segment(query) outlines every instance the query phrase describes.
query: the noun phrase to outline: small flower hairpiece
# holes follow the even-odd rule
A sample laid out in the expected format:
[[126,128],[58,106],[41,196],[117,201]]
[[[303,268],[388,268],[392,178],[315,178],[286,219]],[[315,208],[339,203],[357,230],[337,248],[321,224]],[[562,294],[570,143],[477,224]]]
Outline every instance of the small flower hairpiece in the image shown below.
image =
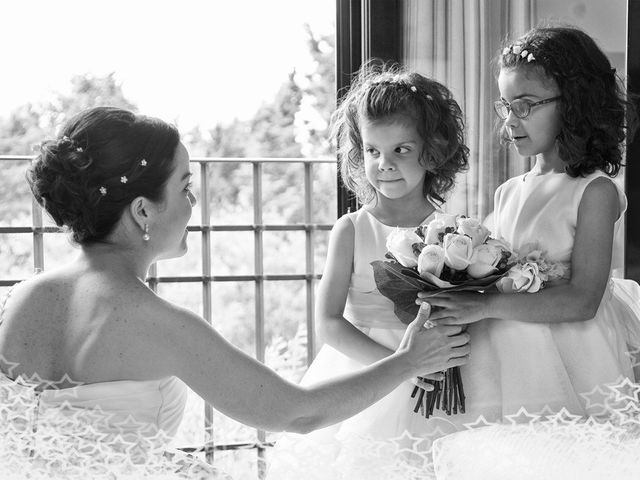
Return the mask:
[[76,151],[82,153],[84,151],[82,147],[78,147],[77,146]]
[[518,55],[522,58],[527,60],[528,64],[536,59],[532,51],[526,47],[525,47],[520,43],[515,43],[504,48],[502,52],[503,55],[513,54]]
[[145,167],[147,164],[146,158],[145,160],[144,158],[140,161],[140,165],[143,167]]
[[411,84],[410,89],[411,91],[415,93],[417,92],[417,90],[416,86],[412,85]]
[[128,182],[128,178],[125,176],[121,176],[120,178],[120,182],[124,184],[126,184]]
[[106,187],[102,186],[99,189],[100,194],[103,196],[104,196],[107,194],[107,190]]

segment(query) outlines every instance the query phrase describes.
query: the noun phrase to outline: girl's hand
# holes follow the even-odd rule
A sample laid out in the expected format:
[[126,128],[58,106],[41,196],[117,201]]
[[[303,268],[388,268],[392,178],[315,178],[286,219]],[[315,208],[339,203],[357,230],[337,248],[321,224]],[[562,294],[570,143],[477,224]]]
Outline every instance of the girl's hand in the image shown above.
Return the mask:
[[[470,335],[462,331],[462,327],[442,325],[432,326],[429,322],[429,310],[428,305],[422,305],[415,320],[408,326],[396,352],[402,355],[413,369],[413,376],[423,376],[427,374],[440,372],[452,367],[459,366],[467,363],[470,350],[469,341]],[[430,327],[425,327],[426,323]]]
[[419,292],[416,303],[420,304],[426,301],[433,307],[429,320],[439,325],[462,325],[476,322],[490,316],[487,313],[487,295],[475,292],[454,292],[448,293],[444,292],[434,295],[427,292]]

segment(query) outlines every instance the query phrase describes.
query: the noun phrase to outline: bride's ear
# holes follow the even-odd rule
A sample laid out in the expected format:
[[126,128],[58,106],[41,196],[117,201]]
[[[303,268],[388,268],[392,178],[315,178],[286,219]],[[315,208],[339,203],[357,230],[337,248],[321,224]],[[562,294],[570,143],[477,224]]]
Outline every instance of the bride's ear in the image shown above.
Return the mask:
[[143,231],[145,230],[145,225],[148,225],[150,222],[150,217],[152,213],[153,209],[151,202],[146,198],[141,196],[136,198],[129,204],[129,212],[135,224]]

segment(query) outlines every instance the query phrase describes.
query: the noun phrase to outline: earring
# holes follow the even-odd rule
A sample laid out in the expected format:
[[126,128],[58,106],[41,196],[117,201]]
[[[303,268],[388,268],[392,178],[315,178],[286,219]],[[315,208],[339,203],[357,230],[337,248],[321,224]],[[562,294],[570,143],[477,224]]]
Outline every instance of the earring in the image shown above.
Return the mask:
[[150,240],[149,229],[148,223],[147,225],[145,222],[144,227],[144,232],[142,238],[145,242]]

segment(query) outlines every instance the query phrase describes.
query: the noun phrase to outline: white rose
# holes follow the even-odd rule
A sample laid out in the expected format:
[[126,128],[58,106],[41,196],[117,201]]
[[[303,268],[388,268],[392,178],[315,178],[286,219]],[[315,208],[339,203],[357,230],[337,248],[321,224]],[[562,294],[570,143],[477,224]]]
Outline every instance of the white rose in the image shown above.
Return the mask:
[[485,244],[500,249],[502,253],[507,253],[507,264],[517,260],[517,255],[513,251],[510,244],[506,240],[502,238],[495,239],[491,237],[486,240]]
[[457,215],[437,212],[435,214],[435,220],[443,223],[445,227],[450,227],[454,229],[457,227],[456,221],[457,217]]
[[475,218],[459,218],[457,221],[457,232],[471,237],[473,246],[476,247],[484,243],[488,238],[491,232]]
[[523,292],[534,293],[540,290],[542,286],[542,282],[537,263],[526,263],[524,264],[516,264],[510,269],[506,276],[500,279],[496,285],[499,291],[506,293],[519,293]]
[[440,245],[426,245],[423,249],[418,258],[418,272],[422,277],[425,273],[429,273],[439,277],[444,266],[445,255],[444,250]]
[[398,261],[402,265],[409,268],[418,266],[417,257],[413,250],[413,244],[418,243],[422,243],[422,239],[416,234],[414,230],[396,228],[388,235],[386,242],[386,248]]
[[501,238],[496,238],[490,237],[492,238],[487,239],[485,243],[489,245],[495,246],[500,248],[505,251],[509,252],[513,252],[510,244],[505,239]]
[[483,244],[474,248],[474,249],[470,264],[467,269],[469,276],[476,279],[487,277],[489,275],[496,272],[496,266],[502,258],[502,248],[491,245]]
[[424,242],[429,245],[436,244],[441,244],[440,238],[440,234],[444,234],[446,226],[442,220],[433,219],[427,226],[424,232],[425,237]]
[[471,239],[463,235],[449,233],[444,236],[443,246],[445,253],[445,264],[454,270],[458,270],[460,271],[466,269],[470,263],[470,260],[473,254],[473,249]]

